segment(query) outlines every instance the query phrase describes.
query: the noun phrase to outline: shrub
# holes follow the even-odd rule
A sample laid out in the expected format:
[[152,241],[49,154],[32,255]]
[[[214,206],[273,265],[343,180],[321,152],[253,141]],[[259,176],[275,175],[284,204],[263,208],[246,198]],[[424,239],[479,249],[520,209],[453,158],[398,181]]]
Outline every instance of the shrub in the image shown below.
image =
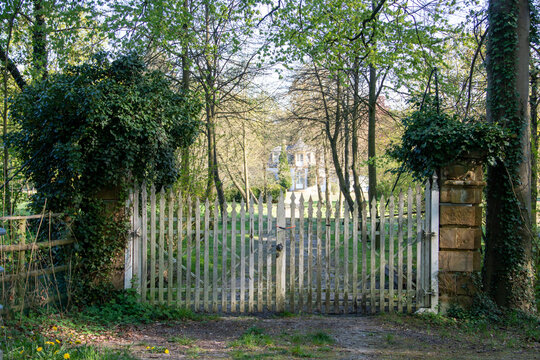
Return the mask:
[[[32,199],[34,208],[41,209],[44,203],[54,212],[63,212],[73,220],[76,252],[77,272],[75,288],[80,290],[78,300],[89,301],[100,298],[108,289],[107,285],[100,288],[102,280],[107,280],[116,258],[125,247],[126,229],[123,209],[127,186],[132,182],[152,181],[159,188],[173,183],[178,177],[175,150],[193,143],[199,129],[197,115],[201,106],[192,94],[175,92],[165,74],[147,69],[141,58],[133,54],[123,56],[114,61],[109,61],[106,54],[99,54],[86,64],[66,68],[62,73],[52,75],[27,87],[14,100],[9,111],[19,130],[9,139],[25,166],[22,170],[39,191]],[[99,193],[107,189],[115,189],[120,198],[117,204],[106,207],[103,201],[97,199]]]

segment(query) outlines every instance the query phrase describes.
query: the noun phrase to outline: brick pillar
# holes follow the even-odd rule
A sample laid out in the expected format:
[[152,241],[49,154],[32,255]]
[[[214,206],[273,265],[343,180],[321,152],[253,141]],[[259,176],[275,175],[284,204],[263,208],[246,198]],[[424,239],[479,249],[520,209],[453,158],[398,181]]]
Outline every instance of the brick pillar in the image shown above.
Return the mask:
[[475,280],[480,279],[481,262],[482,210],[481,205],[483,188],[486,184],[483,180],[483,174],[481,161],[479,157],[471,156],[441,169],[440,207],[439,274],[439,287],[441,311],[444,312],[452,302],[466,307],[471,304],[472,297],[477,290]]

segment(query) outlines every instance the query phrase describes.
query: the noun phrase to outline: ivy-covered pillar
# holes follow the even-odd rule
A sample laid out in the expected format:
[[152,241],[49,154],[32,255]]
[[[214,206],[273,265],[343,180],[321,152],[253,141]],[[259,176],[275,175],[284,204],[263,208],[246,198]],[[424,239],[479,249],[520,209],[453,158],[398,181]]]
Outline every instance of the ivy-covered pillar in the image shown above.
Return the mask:
[[[125,214],[125,210],[123,206],[122,197],[122,191],[120,186],[108,186],[101,189],[96,195],[96,199],[102,202],[103,208],[102,206],[103,218],[115,221],[123,221]],[[114,254],[113,262],[110,274],[110,283],[116,290],[120,290],[124,288],[124,265],[125,249],[121,249],[117,254]],[[125,243],[125,240],[120,241]]]
[[483,180],[481,157],[473,154],[462,158],[441,169],[440,188],[440,203],[439,278],[440,308],[443,313],[452,303],[467,307],[471,304],[473,295],[478,291],[481,267],[482,211],[481,205],[483,188],[486,184]]

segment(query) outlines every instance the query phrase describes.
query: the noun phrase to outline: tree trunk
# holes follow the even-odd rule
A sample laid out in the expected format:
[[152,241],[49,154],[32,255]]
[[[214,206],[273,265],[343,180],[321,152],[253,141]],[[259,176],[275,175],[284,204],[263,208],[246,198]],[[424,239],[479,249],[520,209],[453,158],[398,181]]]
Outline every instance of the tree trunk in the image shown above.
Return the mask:
[[[353,107],[351,117],[351,124],[352,138],[351,145],[352,161],[351,165],[353,176],[353,185],[355,196],[355,200],[359,203],[364,201],[363,194],[359,180],[358,167],[358,120],[358,111],[360,102],[359,93],[360,74],[359,69],[359,61],[357,58],[354,63],[353,94]],[[361,218],[361,211],[359,211],[358,217]]]
[[539,69],[533,66],[531,72],[531,90],[530,107],[531,129],[531,219],[533,228],[536,229],[537,215],[537,198],[538,194],[537,190],[538,176],[537,169],[538,147],[538,129],[537,125],[538,113],[538,75]]
[[330,206],[330,193],[329,174],[328,159],[327,152],[327,148],[325,143],[324,148],[324,160],[325,180],[325,202],[327,207]]
[[512,2],[501,0],[490,0],[488,9],[489,33],[487,48],[487,70],[488,80],[487,103],[487,119],[493,123],[497,122],[508,128],[513,135],[506,152],[506,159],[488,168],[488,174],[486,224],[486,248],[483,272],[484,287],[498,305],[508,308],[515,308],[531,312],[534,307],[533,281],[534,277],[531,258],[532,236],[530,225],[531,198],[530,187],[530,128],[528,112],[528,84],[529,54],[528,50],[529,16],[528,0]]
[[374,66],[370,64],[369,67],[369,86],[368,109],[368,180],[369,184],[368,195],[370,205],[373,199],[376,199],[377,195],[377,180],[375,159],[376,155],[375,141],[376,109],[376,80],[377,82],[376,70]]
[[318,201],[322,202],[323,200],[321,184],[321,180],[319,171],[320,167],[320,156],[319,149],[317,149],[317,151],[315,153],[316,169],[315,171],[316,175],[317,191],[318,197]]
[[35,73],[34,79],[45,79],[47,76],[47,67],[48,59],[46,46],[47,42],[46,35],[46,24],[42,0],[33,0],[34,10],[33,8],[34,16],[34,24],[32,34],[32,43],[33,47],[32,60]]
[[[191,193],[190,168],[190,150],[189,146],[181,148],[181,158],[180,181],[181,189],[183,193]],[[185,94],[189,91],[190,85],[190,67],[189,63],[188,50],[189,52],[187,41],[183,45],[182,53],[181,57],[182,69],[182,90]],[[184,0],[183,8],[186,14],[189,12],[189,0]],[[184,34],[187,34],[188,25],[186,21],[183,25]]]
[[246,203],[246,209],[249,209],[249,196],[250,192],[249,179],[247,164],[246,140],[246,138],[245,123],[243,123],[242,126],[242,142],[243,162],[243,166],[245,191],[246,197],[245,199]]

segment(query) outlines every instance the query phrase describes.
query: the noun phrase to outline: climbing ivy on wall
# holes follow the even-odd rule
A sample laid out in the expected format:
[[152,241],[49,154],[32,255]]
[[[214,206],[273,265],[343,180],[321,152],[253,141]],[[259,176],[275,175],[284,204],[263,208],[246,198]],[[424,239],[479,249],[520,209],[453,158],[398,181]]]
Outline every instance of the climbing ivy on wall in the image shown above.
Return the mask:
[[[526,106],[528,72],[528,4],[526,0],[510,1],[491,0],[489,6],[488,14],[489,28],[487,55],[488,92],[487,102],[488,121],[497,122],[510,134],[504,157],[488,168],[486,239],[486,254],[484,268],[484,287],[499,305],[529,310],[533,303],[532,286],[534,279],[531,264],[531,238],[529,212],[530,193],[527,166],[529,157]],[[524,79],[521,73],[525,69]]]
[[491,124],[475,119],[467,119],[462,121],[456,116],[438,110],[434,100],[428,98],[424,104],[416,104],[417,110],[402,119],[405,130],[400,143],[393,143],[388,150],[388,155],[399,162],[401,166],[400,171],[404,170],[412,174],[416,180],[424,181],[432,176],[434,172],[462,157],[473,152],[480,154],[488,163],[494,164],[500,159],[504,159],[506,147],[509,143],[509,133],[497,124]]

